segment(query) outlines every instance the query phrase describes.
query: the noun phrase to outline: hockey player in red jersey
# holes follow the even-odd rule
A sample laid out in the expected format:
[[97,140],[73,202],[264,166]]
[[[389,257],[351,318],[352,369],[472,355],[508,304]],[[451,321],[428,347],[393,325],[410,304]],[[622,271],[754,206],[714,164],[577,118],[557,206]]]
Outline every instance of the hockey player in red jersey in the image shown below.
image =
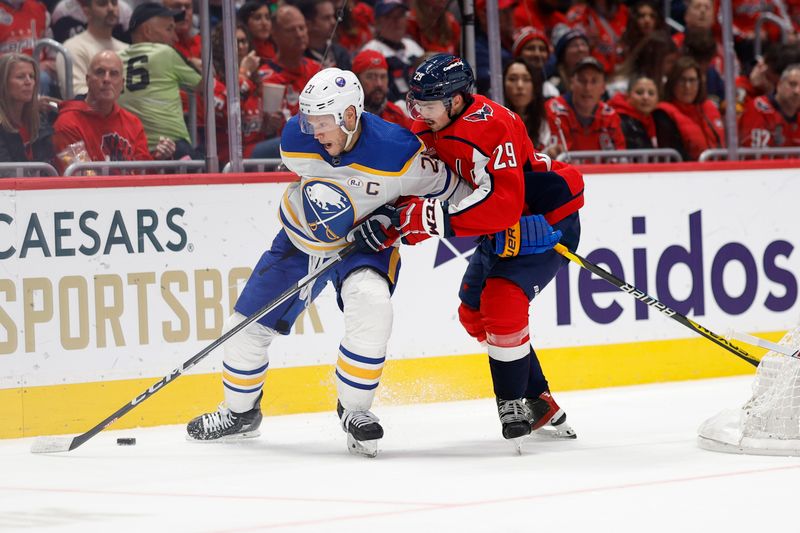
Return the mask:
[[583,204],[583,177],[576,169],[535,152],[520,116],[483,96],[471,94],[474,78],[469,65],[460,58],[447,54],[439,54],[428,59],[418,67],[412,79],[407,106],[415,121],[413,129],[424,142],[430,154],[437,157],[474,187],[471,194],[453,205],[433,199],[415,198],[403,205],[395,216],[395,225],[405,243],[412,244],[430,236],[482,236],[461,283],[459,317],[469,335],[487,343],[490,366],[503,435],[507,439],[522,437],[548,424],[555,426],[555,436],[574,438],[576,433],[566,424],[566,416],[553,399],[536,354],[530,344],[528,311],[530,302],[553,278],[567,260],[551,249],[559,240],[572,249],[578,245],[580,232],[578,210]]

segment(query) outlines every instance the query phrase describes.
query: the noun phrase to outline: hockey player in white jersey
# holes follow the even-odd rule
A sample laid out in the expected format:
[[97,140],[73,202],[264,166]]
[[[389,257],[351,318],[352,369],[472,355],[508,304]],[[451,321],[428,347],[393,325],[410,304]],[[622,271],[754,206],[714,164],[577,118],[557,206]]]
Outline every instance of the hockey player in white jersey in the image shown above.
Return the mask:
[[398,278],[400,263],[398,248],[381,244],[385,237],[371,235],[371,228],[381,232],[381,225],[359,224],[384,204],[392,204],[402,196],[428,196],[445,200],[469,194],[470,189],[438,161],[423,155],[424,146],[412,132],[363,111],[364,94],[354,73],[328,67],[311,78],[299,97],[300,113],[288,121],[281,136],[281,156],[284,164],[301,178],[287,187],[278,213],[283,227],[254,269],[227,323],[229,328],[245,319],[330,257],[354,240],[361,250],[349,256],[322,276],[310,287],[251,324],[224,345],[223,381],[225,400],[216,411],[199,416],[188,423],[187,430],[190,439],[209,441],[257,436],[262,417],[259,404],[269,360],[268,347],[277,335],[287,335],[300,312],[331,282],[344,315],[345,333],[339,346],[335,374],[338,396],[337,412],[348,438],[348,450],[373,457],[384,429],[370,409],[383,368],[392,324],[392,309],[390,298]]

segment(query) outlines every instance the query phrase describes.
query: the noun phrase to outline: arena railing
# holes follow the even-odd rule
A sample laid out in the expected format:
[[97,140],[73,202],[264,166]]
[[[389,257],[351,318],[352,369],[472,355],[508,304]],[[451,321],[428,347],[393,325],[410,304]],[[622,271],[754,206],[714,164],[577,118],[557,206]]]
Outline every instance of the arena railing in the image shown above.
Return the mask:
[[581,164],[594,163],[640,163],[669,162],[682,162],[683,160],[680,154],[677,150],[669,148],[659,148],[655,149],[638,149],[616,150],[594,150],[563,152],[556,157],[558,161]]
[[[244,172],[269,172],[278,170],[278,167],[282,164],[282,160],[279,158],[269,158],[265,159],[242,159],[242,167]],[[231,173],[231,164],[227,163],[222,170],[223,173]]]
[[186,92],[188,103],[188,122],[187,126],[192,146],[196,146],[197,144],[198,127],[197,114],[197,100],[194,91],[190,90],[186,90]]
[[781,38],[781,43],[785,44],[793,30],[790,22],[784,18],[774,13],[768,12],[764,12],[759,14],[759,15],[755,22],[754,31],[755,36],[754,41],[754,53],[757,58],[762,56],[762,39],[761,30],[764,23],[768,22],[772,22],[780,28]]
[[50,176],[59,176],[57,170],[52,166],[46,163],[38,162],[2,162],[0,165],[0,177],[27,177]]
[[42,51],[46,48],[53,48],[57,53],[61,54],[64,60],[65,78],[65,83],[66,87],[63,87],[62,97],[68,100],[74,98],[73,85],[73,61],[67,49],[59,42],[49,38],[36,40],[33,51],[33,57],[38,66]]
[[[65,169],[64,176],[93,175],[112,175],[119,173],[153,174],[155,173],[164,174],[166,170],[170,173],[187,173],[191,171],[205,172],[206,168],[204,161],[194,160],[171,160],[167,161],[127,161],[107,162],[103,161],[77,162],[71,164]],[[113,172],[115,171],[138,171],[136,172]]]
[[[738,160],[747,159],[781,159],[800,158],[800,147],[761,148],[752,148],[740,147],[737,149],[738,155]],[[709,161],[720,161],[729,160],[728,150],[720,148],[704,150],[699,156],[698,161],[702,162]]]

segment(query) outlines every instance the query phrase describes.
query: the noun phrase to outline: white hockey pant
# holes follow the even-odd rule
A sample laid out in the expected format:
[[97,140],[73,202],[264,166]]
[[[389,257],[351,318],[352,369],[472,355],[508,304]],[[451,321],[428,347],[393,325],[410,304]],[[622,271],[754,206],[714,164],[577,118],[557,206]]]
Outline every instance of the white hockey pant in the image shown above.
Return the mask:
[[[254,407],[263,386],[269,361],[268,348],[274,337],[278,335],[276,331],[254,321],[223,344],[224,353],[223,362],[223,381],[226,404],[231,411],[239,413],[247,411]],[[226,322],[226,331],[245,320],[245,316],[235,311]]]
[[336,379],[338,396],[343,408],[350,410],[370,410],[385,362],[387,344],[391,333],[393,316],[388,281],[372,269],[364,268],[351,273],[344,281],[340,295],[344,305],[344,315],[345,335],[341,342],[336,367]]

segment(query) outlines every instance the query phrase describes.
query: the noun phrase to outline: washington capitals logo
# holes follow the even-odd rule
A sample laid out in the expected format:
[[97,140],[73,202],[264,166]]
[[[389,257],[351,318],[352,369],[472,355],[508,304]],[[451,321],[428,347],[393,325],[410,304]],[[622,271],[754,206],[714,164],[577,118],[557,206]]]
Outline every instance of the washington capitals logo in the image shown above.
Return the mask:
[[470,114],[464,117],[464,120],[471,122],[487,121],[489,117],[493,116],[493,110],[488,104],[484,104],[481,109]]

